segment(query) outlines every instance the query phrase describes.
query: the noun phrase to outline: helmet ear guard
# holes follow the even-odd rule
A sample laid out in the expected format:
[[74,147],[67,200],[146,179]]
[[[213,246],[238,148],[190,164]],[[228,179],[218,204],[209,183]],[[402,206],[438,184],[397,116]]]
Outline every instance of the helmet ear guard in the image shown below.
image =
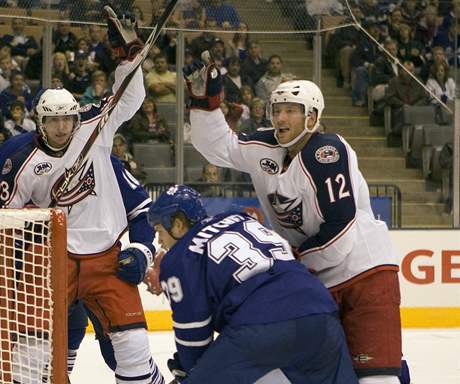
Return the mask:
[[[320,120],[324,107],[324,97],[319,87],[313,82],[305,80],[295,80],[282,83],[272,92],[270,99],[269,111],[272,124],[274,127],[273,116],[273,105],[279,103],[293,103],[302,105],[304,107],[305,117],[305,121],[304,130],[295,138],[289,142],[283,144],[278,142],[281,147],[289,147],[295,144],[307,133],[313,133],[319,128]],[[308,121],[313,111],[316,111],[317,119],[313,128],[308,128]],[[275,137],[278,141],[277,133],[275,128]]]

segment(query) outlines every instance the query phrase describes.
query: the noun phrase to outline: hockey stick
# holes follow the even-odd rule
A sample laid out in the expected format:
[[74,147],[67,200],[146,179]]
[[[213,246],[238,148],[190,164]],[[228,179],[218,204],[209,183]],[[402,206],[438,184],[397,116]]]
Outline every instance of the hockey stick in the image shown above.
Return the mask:
[[107,122],[111,114],[137,70],[142,64],[147,57],[152,47],[158,38],[162,29],[173,12],[175,7],[179,0],[170,0],[161,17],[146,41],[143,48],[131,63],[132,69],[130,73],[124,78],[120,86],[114,95],[110,100],[107,108],[101,116],[97,125],[94,129],[85,145],[81,151],[73,165],[68,169],[60,177],[51,191],[51,201],[48,208],[52,208],[56,206],[60,198],[65,192],[73,178],[76,176],[84,163],[85,158],[99,134]]

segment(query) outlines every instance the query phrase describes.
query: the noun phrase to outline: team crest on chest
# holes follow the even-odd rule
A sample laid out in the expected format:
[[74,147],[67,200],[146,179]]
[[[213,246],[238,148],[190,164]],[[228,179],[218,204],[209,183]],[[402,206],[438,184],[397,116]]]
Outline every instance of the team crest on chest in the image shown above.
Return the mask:
[[316,160],[321,163],[326,164],[334,163],[338,161],[340,157],[340,155],[338,151],[334,146],[328,145],[326,146],[320,147],[320,148],[316,150],[315,155]]
[[[58,206],[68,208],[69,214],[73,205],[74,205],[85,198],[90,195],[96,195],[95,186],[94,167],[92,162],[87,168],[87,161],[79,167],[79,168],[75,176],[58,200]],[[51,197],[56,196],[58,189],[61,184],[62,176],[55,183],[51,191]]]
[[50,172],[52,168],[52,164],[49,162],[44,162],[37,164],[34,168],[34,173],[39,176],[42,175],[46,174]]
[[279,170],[279,166],[278,165],[274,160],[268,158],[264,158],[260,160],[260,166],[262,170],[270,174],[277,174]]
[[267,197],[280,225],[286,228],[293,228],[301,232],[302,232],[301,227],[303,223],[302,210],[302,202],[300,198],[290,198],[282,195],[277,192],[270,194]]

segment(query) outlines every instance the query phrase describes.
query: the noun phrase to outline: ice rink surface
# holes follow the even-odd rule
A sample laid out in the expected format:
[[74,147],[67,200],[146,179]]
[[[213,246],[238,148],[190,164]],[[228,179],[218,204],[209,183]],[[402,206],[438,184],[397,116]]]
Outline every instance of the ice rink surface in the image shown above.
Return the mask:
[[[412,378],[412,384],[460,384],[460,329],[405,329],[403,333],[403,350],[410,366]],[[94,339],[94,335],[90,334],[85,337],[79,352],[74,372],[71,378],[72,384],[107,384],[115,382],[113,374],[105,365],[99,352],[98,344]],[[167,359],[171,357],[175,350],[173,332],[155,332],[150,334],[150,343],[153,356],[167,382],[173,379],[166,366]]]

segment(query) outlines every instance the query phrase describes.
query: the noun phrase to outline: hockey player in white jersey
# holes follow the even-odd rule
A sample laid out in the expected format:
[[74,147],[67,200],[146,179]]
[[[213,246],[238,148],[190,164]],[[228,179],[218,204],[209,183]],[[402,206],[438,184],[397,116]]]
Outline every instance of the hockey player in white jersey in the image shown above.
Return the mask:
[[280,84],[271,95],[269,109],[273,129],[260,130],[251,135],[237,135],[229,128],[219,107],[222,89],[220,76],[206,52],[201,56],[207,64],[196,62],[183,69],[191,97],[191,112],[192,144],[210,162],[218,166],[233,168],[250,174],[261,205],[273,228],[296,248],[299,258],[330,290],[339,306],[341,318],[355,369],[361,384],[397,384],[401,369],[401,354],[400,295],[398,277],[398,262],[385,223],[375,219],[371,208],[368,187],[358,167],[356,154],[347,142],[337,134],[325,134],[317,132],[324,107],[324,100],[320,89],[311,81],[291,81]]
[[[125,254],[120,252],[120,238],[127,229],[127,216],[120,191],[110,158],[113,136],[120,125],[132,117],[141,105],[145,95],[142,72],[139,67],[109,117],[104,116],[110,102],[110,98],[82,110],[71,94],[66,89],[49,89],[42,94],[36,107],[39,121],[39,133],[11,143],[15,148],[4,161],[1,179],[1,197],[3,205],[8,208],[21,208],[30,202],[39,207],[48,207],[58,195],[56,206],[64,211],[67,216],[69,286],[68,291],[69,303],[80,298],[101,323],[103,333],[110,337],[116,361],[115,379],[117,383],[144,384],[162,384],[164,380],[151,357],[144,313],[137,285],[132,282],[126,264],[138,258],[146,258],[145,265],[150,265],[154,255],[149,248],[138,244],[139,252],[133,252],[133,258],[128,261]],[[135,25],[129,18],[119,19],[111,7],[106,7],[108,18],[109,38],[115,53],[121,60],[115,72],[114,94],[133,68],[133,61],[144,45],[137,37]],[[72,167],[88,142],[92,145],[72,180],[62,194],[56,193],[68,168]],[[31,368],[27,379],[15,377],[18,383],[41,383],[41,372]],[[101,118],[107,119],[98,135],[92,135]],[[43,359],[43,356],[31,356],[31,361]],[[30,356],[16,356],[19,360]],[[120,273],[120,265],[125,272]],[[26,367],[21,367],[22,375]]]

